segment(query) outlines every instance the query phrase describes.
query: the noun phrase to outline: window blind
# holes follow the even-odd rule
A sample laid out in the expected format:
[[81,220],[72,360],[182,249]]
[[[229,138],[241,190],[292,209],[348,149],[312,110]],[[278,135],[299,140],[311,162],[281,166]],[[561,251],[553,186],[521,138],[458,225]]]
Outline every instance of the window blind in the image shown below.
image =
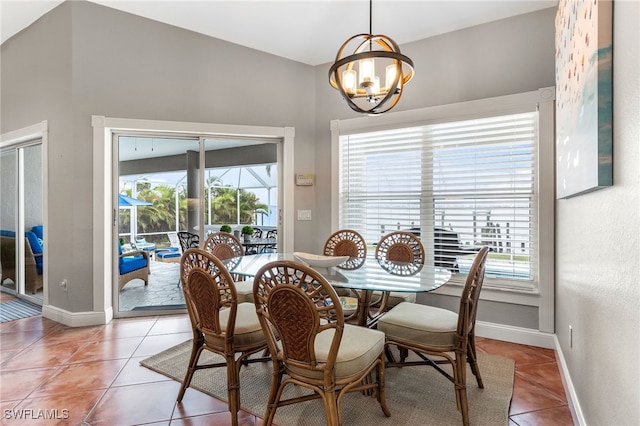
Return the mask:
[[354,229],[362,233],[368,243],[373,245],[386,233],[396,230],[407,230],[420,236],[428,255],[436,265],[449,268],[454,274],[453,281],[463,282],[475,254],[481,246],[488,245],[491,251],[487,264],[485,284],[503,287],[530,288],[534,287],[537,256],[537,231],[535,176],[537,129],[537,111],[397,129],[340,136],[339,155],[339,222],[341,227]]

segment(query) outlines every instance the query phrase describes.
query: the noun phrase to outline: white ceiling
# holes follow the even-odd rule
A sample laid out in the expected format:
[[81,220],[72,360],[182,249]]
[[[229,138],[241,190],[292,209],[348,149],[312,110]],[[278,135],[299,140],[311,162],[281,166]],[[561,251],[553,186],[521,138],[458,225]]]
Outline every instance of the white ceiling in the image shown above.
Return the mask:
[[[92,2],[131,13],[311,65],[334,62],[337,50],[345,40],[356,34],[369,32],[369,0],[289,0],[285,1],[213,0],[185,1],[165,0],[87,0]],[[557,0],[501,0],[495,1],[473,0],[374,0],[373,4],[373,34],[386,34],[400,45],[436,35],[557,5]],[[0,31],[2,43],[62,2],[58,0],[0,0]]]

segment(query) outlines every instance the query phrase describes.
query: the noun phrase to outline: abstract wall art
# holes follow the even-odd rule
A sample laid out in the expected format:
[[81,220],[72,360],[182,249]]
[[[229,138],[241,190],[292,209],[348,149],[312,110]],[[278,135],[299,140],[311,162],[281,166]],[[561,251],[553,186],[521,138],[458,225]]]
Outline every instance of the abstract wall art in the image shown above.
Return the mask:
[[594,0],[560,0],[555,24],[556,80],[556,195],[558,199],[567,198],[613,185],[612,79],[612,35],[613,31],[612,1]]

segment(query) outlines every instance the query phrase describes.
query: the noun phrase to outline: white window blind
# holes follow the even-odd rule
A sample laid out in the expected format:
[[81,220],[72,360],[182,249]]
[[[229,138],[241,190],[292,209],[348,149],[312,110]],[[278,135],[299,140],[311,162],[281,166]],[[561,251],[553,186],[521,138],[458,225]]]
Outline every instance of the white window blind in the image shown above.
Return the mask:
[[453,281],[463,282],[475,254],[482,245],[489,245],[491,251],[487,264],[485,285],[504,287],[533,289],[536,278],[537,247],[536,236],[537,219],[535,178],[537,129],[537,111],[434,124],[422,126],[340,136],[339,155],[339,227],[355,229],[361,233],[369,244],[376,244],[382,235],[395,230],[407,230],[419,234],[428,254],[438,266],[449,267],[454,273]]

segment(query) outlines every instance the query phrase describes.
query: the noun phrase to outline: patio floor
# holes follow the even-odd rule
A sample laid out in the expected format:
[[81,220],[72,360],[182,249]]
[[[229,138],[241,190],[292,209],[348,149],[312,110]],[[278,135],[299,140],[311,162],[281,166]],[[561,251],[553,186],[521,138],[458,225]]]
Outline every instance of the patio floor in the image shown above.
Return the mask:
[[138,279],[133,280],[126,284],[119,293],[119,311],[128,311],[158,308],[184,308],[184,300],[182,287],[178,285],[179,279],[180,264],[167,262],[151,261],[150,266],[151,272],[149,276],[149,282],[146,287],[143,281]]

